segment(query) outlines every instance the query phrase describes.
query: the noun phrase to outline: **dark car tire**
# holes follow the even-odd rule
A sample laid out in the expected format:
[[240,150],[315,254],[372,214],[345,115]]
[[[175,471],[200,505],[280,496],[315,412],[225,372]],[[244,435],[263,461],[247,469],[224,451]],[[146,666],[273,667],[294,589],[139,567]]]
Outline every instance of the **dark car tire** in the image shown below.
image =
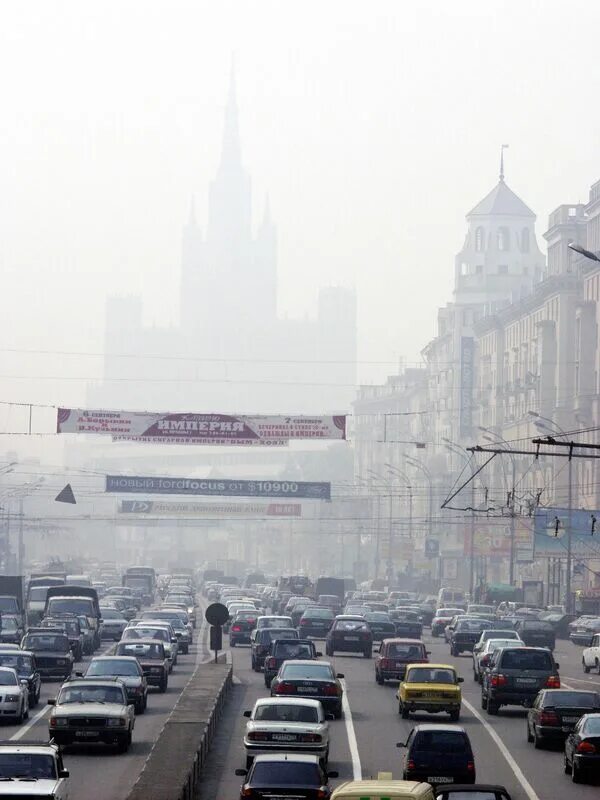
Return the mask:
[[481,697],[481,708],[486,711],[488,703],[487,697],[482,690]]
[[236,642],[234,638],[233,641],[230,637],[230,648],[234,648],[236,646]]
[[458,722],[460,718],[460,711],[451,711],[449,715],[450,717],[450,721],[453,722]]
[[385,679],[381,675],[376,672],[375,675],[375,679],[378,685],[383,685],[385,684]]
[[499,711],[500,706],[497,702],[490,699],[488,699],[487,704],[487,713],[490,715],[497,715]]
[[253,756],[246,756],[246,760],[245,762],[246,766],[246,770],[248,770],[251,768],[254,759]]
[[371,658],[372,656],[372,647],[370,647],[367,651],[366,648],[363,652],[363,657],[366,658]]
[[402,719],[408,719],[409,717],[409,709],[404,707],[403,705],[400,705],[399,709],[399,713],[401,714]]
[[24,704],[23,704],[20,709],[20,710],[19,714],[15,716],[15,720],[18,725],[22,724],[25,715],[24,712]]
[[569,763],[565,752],[564,757],[564,773],[568,775],[570,775],[572,770],[570,763]]
[[165,676],[161,681],[159,688],[160,693],[165,693],[167,690],[168,684],[168,680]]
[[335,719],[341,719],[343,711],[341,702],[339,705],[334,708],[333,713]]
[[591,668],[585,664],[585,662],[582,658],[582,664],[584,673],[589,674]]
[[531,732],[529,724],[529,721],[527,721],[527,742],[530,743],[534,741],[534,738]]
[[578,784],[583,783],[584,781],[581,773],[581,769],[577,767],[576,763],[574,760],[572,764],[571,774],[572,782]]
[[545,742],[543,737],[539,736],[536,730],[534,724],[533,733],[533,738],[534,748],[539,750],[545,748]]
[[130,730],[126,735],[122,737],[117,744],[117,753],[126,753],[131,745],[132,739],[132,735]]

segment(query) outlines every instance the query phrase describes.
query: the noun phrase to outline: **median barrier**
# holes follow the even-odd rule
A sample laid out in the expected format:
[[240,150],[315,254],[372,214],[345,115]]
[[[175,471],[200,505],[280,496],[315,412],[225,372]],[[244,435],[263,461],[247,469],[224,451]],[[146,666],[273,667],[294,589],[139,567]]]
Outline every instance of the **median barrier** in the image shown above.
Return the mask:
[[180,696],[155,743],[137,780],[129,794],[127,800],[192,800],[195,796],[201,770],[205,762],[226,697],[232,685],[232,667],[228,664],[205,663],[198,666]]

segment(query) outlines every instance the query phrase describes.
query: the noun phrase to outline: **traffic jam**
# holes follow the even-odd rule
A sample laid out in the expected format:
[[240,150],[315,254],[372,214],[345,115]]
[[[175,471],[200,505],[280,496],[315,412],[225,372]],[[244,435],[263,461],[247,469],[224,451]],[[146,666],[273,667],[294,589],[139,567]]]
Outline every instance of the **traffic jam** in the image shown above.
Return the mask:
[[[225,605],[230,648],[244,648],[249,658],[245,667],[265,679],[251,708],[244,709],[243,762],[234,771],[242,781],[239,798],[285,797],[381,800],[388,797],[451,800],[509,800],[538,794],[516,792],[491,780],[491,765],[476,757],[480,739],[499,716],[522,734],[522,747],[551,752],[557,781],[561,773],[570,783],[595,785],[600,775],[600,683],[583,683],[592,671],[600,675],[600,633],[596,633],[598,618],[565,614],[561,607],[536,608],[515,603],[492,604],[472,603],[461,590],[451,591],[453,604],[443,604],[449,590],[441,589],[438,596],[422,596],[409,592],[348,588],[349,580],[334,578],[309,579],[299,576],[278,578],[273,584],[246,582],[245,588],[207,579],[202,590],[208,603]],[[374,692],[390,685],[389,720],[381,720],[382,733],[394,716],[411,724],[408,735],[395,741],[398,757],[384,771],[340,782],[339,762],[331,764],[331,751],[337,737],[345,737],[341,720],[351,712],[345,694],[351,686],[339,664],[354,665],[367,658],[371,664]],[[579,662],[580,677],[562,681],[556,646],[569,649],[569,660]],[[465,711],[472,716],[465,693],[478,695],[476,728],[460,724]],[[494,759],[502,759],[501,746],[493,744]],[[238,652],[233,665],[245,663]],[[565,797],[574,791],[567,786]],[[360,731],[360,719],[353,724]]]
[[[0,711],[6,732],[0,745],[0,796],[63,799],[71,796],[67,753],[112,756],[127,752],[135,738],[136,720],[153,706],[153,695],[166,693],[171,675],[181,659],[186,657],[195,638],[197,602],[193,571],[159,577],[154,568],[138,566],[119,571],[113,566],[82,574],[70,574],[51,565],[48,569],[28,576],[0,576],[0,686]],[[41,708],[35,714],[47,727],[46,741],[28,741],[25,737],[34,721],[31,716],[40,703],[42,690],[50,689],[47,716]]]

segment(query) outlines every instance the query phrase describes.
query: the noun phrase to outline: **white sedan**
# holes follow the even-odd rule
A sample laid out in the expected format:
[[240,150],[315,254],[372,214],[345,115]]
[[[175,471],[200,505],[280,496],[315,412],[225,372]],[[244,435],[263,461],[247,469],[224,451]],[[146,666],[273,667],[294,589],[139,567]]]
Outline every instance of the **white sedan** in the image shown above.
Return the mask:
[[8,667],[0,667],[0,713],[2,717],[13,716],[19,724],[29,716],[29,688],[27,680],[20,680],[15,669]]
[[596,669],[600,675],[600,634],[594,634],[590,646],[584,649],[582,655],[582,665],[585,673],[589,673],[591,669]]

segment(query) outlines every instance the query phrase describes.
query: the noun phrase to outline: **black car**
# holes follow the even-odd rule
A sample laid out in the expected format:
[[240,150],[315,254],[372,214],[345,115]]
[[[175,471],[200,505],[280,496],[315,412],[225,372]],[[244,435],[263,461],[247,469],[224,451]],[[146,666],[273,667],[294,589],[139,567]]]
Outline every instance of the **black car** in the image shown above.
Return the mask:
[[298,627],[300,620],[307,608],[315,605],[314,601],[308,599],[305,601],[296,603],[290,615],[292,620],[293,627]]
[[580,718],[585,714],[592,713],[600,713],[600,693],[593,691],[581,691],[561,689],[542,690],[536,698],[534,703],[527,716],[527,742],[533,742],[536,749],[541,748],[546,742],[550,741],[562,743],[569,733],[573,731]]
[[68,637],[60,631],[46,628],[29,628],[21,644],[21,649],[33,652],[36,658],[36,663],[41,676],[47,678],[59,678],[66,680],[71,674],[73,668],[74,660]]
[[464,728],[456,725],[432,724],[422,724],[414,726],[405,743],[398,743],[398,747],[406,748],[403,767],[403,780],[427,782],[434,786],[450,781],[467,784],[475,783],[476,775],[474,757],[469,738]]
[[229,639],[230,647],[234,647],[239,644],[250,644],[251,640],[251,634],[256,626],[258,615],[257,611],[253,612],[248,610],[241,610],[236,613],[230,625],[229,632]]
[[527,645],[533,647],[545,647],[554,650],[556,637],[555,631],[552,625],[548,622],[537,620],[526,620],[524,619],[515,621],[514,629],[519,635],[522,641]]
[[560,689],[560,680],[558,672],[559,665],[555,662],[552,654],[548,649],[525,647],[517,648],[506,647],[495,650],[491,657],[490,664],[483,672],[482,679],[481,707],[492,715],[497,714],[500,707],[504,705],[518,705],[526,707],[532,706],[539,691],[543,689]]
[[464,651],[472,652],[475,645],[479,640],[483,631],[493,627],[493,622],[485,619],[470,618],[459,620],[456,624],[451,633],[450,640],[450,651],[452,656],[458,656]]
[[336,617],[326,639],[326,652],[327,656],[333,656],[336,651],[362,653],[365,658],[372,657],[373,635],[364,617],[358,616],[342,615]]
[[163,642],[155,639],[123,641],[116,645],[115,656],[128,656],[135,657],[138,661],[145,677],[148,685],[157,687],[161,693],[166,692],[168,687],[169,661],[165,653]]
[[556,638],[565,639],[569,639],[570,631],[569,625],[577,618],[572,614],[552,613],[544,614],[543,621],[548,623],[553,627]]
[[586,714],[580,719],[575,728],[568,736],[565,742],[564,761],[564,770],[566,774],[571,774],[573,783],[581,783],[593,776],[597,777],[600,772],[600,714]]
[[393,635],[401,637],[416,639],[420,639],[422,635],[423,625],[420,614],[414,611],[399,609],[393,609],[389,611],[389,616],[394,625],[395,630]]
[[328,784],[329,777],[338,777],[338,773],[334,771],[327,772],[322,768],[318,756],[305,754],[288,753],[284,754],[260,755],[255,757],[249,770],[236,769],[234,774],[246,777],[240,792],[240,800],[256,799],[268,797],[279,798],[291,797],[309,800],[327,800],[331,794]]
[[372,634],[374,642],[380,642],[384,639],[396,636],[396,628],[394,624],[387,613],[379,612],[366,612],[365,619]]
[[19,644],[25,632],[23,626],[19,617],[11,615],[2,615],[0,634],[0,644]]
[[339,673],[335,673],[330,663],[311,660],[298,660],[294,661],[285,661],[271,684],[271,697],[305,697],[320,701],[324,709],[332,713],[336,719],[342,717],[342,707],[343,689],[340,681],[344,676]]
[[53,628],[61,630],[68,637],[75,661],[81,661],[83,653],[84,636],[82,632],[78,618],[73,615],[68,616],[54,617],[44,617],[41,622],[41,627]]
[[272,643],[276,638],[295,639],[299,638],[297,630],[293,628],[275,628],[265,627],[254,631],[251,637],[251,666],[254,671],[259,671],[263,668],[265,659],[269,652]]
[[486,800],[512,800],[510,795],[504,786],[487,784],[472,784],[468,785],[460,784],[454,784],[437,788],[435,795],[435,800],[468,800],[468,796],[472,796],[474,800],[481,800],[482,797]]
[[303,637],[312,636],[316,638],[325,638],[331,627],[334,620],[334,614],[332,609],[323,607],[309,606],[304,611],[299,621],[298,626],[299,632]]
[[32,708],[38,704],[41,690],[41,677],[37,666],[34,652],[23,650],[3,650],[0,646],[0,667],[10,667],[16,670],[19,680],[27,680],[29,691],[29,707]]
[[284,661],[295,660],[315,660],[322,654],[316,650],[313,640],[287,639],[282,639],[278,638],[272,643],[270,651],[265,660],[264,669],[264,679],[266,688],[270,688],[272,680],[277,674]]

